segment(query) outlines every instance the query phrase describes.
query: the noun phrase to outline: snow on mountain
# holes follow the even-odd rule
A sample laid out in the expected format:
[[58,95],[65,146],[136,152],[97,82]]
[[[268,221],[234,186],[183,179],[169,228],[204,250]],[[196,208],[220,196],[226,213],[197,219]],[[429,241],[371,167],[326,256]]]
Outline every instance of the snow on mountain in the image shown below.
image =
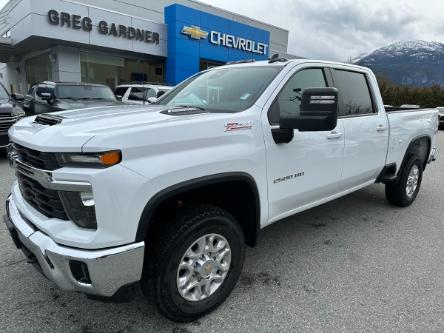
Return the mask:
[[417,41],[408,41],[404,42],[398,42],[379,49],[364,57],[355,62],[360,65],[371,68],[377,75],[384,76],[390,79],[393,83],[397,84],[422,87],[437,84],[444,87],[444,44],[439,42]]

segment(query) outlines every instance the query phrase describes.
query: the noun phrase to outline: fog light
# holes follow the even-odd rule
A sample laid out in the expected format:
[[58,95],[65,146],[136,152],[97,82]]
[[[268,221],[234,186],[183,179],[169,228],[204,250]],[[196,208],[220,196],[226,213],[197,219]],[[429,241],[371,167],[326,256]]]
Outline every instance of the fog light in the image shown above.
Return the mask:
[[92,193],[84,192],[86,193],[74,192],[60,191],[59,194],[64,208],[67,214],[68,218],[80,227],[90,229],[97,229],[97,225],[96,218],[94,201]]
[[80,283],[87,284],[91,284],[91,281],[87,265],[85,263],[77,261],[70,261],[69,264],[71,271],[72,274],[75,280],[76,280]]

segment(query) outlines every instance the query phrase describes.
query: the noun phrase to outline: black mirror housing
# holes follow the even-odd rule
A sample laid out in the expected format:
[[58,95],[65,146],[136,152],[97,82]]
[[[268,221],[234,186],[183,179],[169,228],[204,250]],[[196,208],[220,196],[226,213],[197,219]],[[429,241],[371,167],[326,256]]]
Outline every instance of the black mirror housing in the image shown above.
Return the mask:
[[302,132],[311,131],[327,131],[332,130],[337,127],[338,111],[338,91],[336,88],[329,87],[325,88],[310,88],[303,90],[302,95],[300,109],[300,115],[295,117],[287,118],[281,116],[280,125],[280,129],[296,129]]

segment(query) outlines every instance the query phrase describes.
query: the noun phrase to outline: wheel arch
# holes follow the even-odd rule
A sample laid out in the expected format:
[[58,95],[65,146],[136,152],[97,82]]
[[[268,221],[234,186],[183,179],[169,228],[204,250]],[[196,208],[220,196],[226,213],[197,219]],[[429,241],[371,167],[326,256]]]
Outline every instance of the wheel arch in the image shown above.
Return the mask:
[[405,153],[401,166],[398,171],[397,175],[399,176],[408,160],[410,156],[415,155],[423,160],[423,170],[425,170],[427,165],[428,160],[428,156],[430,155],[432,140],[430,136],[426,135],[422,135],[412,139]]
[[[244,232],[247,245],[252,246],[256,245],[257,237],[260,227],[260,199],[257,185],[253,177],[247,173],[223,173],[201,177],[183,182],[166,188],[162,190],[152,197],[145,206],[140,218],[136,236],[136,241],[143,241],[150,235],[150,229],[153,225],[155,215],[161,210],[163,205],[167,203],[176,203],[184,197],[194,196],[195,199],[203,199],[203,203],[212,203],[226,210],[234,216],[240,224]],[[230,201],[226,198],[224,200],[215,193],[217,190],[230,191]],[[234,201],[236,196],[244,200],[234,205],[226,204]],[[247,202],[252,199],[254,203]],[[240,197],[245,194],[247,197]]]

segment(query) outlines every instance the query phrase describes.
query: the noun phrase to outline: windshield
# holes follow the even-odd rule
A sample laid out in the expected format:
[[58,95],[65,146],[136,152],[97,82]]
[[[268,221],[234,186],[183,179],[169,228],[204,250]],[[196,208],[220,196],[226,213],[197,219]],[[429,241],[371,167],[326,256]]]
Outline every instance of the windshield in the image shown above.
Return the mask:
[[115,101],[116,99],[112,91],[109,87],[103,86],[81,85],[57,85],[56,88],[56,97],[59,99],[75,99],[73,100],[82,99],[87,100],[91,99],[98,100]]
[[9,95],[8,93],[2,84],[0,84],[0,101],[2,102],[9,101]]
[[220,68],[205,72],[194,77],[186,81],[160,99],[157,104],[172,106],[189,106],[203,108],[208,111],[231,112],[237,112],[245,110],[253,105],[265,89],[280,71],[283,67],[273,66],[254,66],[250,67],[240,67]]

